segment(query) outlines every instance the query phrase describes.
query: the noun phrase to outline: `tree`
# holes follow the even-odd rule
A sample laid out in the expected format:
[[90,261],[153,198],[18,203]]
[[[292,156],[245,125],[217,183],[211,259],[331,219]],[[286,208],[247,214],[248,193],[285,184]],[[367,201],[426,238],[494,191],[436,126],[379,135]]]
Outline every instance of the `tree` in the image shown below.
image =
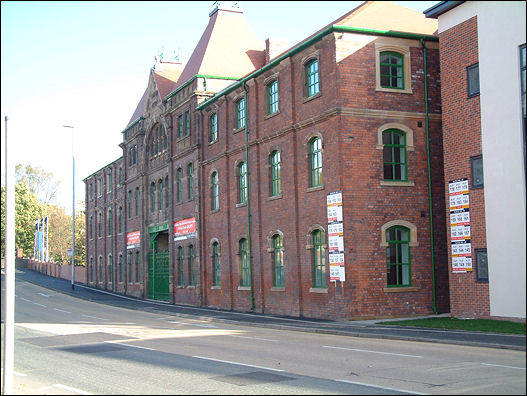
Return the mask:
[[36,195],[43,204],[55,203],[57,197],[57,193],[60,182],[53,179],[53,174],[49,173],[38,167],[33,167],[29,165],[24,166],[18,163],[15,168],[15,179],[17,184],[21,182],[26,184],[28,187],[30,192]]

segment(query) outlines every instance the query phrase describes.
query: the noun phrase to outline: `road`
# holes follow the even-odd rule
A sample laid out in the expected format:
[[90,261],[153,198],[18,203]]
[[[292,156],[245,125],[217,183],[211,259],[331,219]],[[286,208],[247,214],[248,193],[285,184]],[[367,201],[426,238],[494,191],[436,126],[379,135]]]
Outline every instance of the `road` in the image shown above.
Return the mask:
[[160,313],[132,310],[83,300],[18,280],[16,284],[15,369],[15,394],[412,394],[526,394],[526,351],[420,342],[355,337],[275,329],[216,322]]

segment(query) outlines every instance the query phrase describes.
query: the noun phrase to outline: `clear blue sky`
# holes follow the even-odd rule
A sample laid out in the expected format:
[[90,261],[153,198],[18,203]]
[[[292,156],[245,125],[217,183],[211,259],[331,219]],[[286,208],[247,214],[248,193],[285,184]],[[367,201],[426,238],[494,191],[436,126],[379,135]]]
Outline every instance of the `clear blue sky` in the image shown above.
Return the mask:
[[[122,133],[147,85],[150,68],[155,64],[154,57],[163,46],[166,50],[179,49],[181,62],[187,61],[208,23],[209,13],[213,8],[213,1],[184,2],[102,1],[95,2],[41,1],[1,1],[1,93],[2,157],[4,152],[4,117],[9,116],[8,131],[11,137],[9,152],[15,163],[29,164],[43,168],[61,182],[58,204],[71,212],[72,190],[72,133],[62,125],[74,125],[74,148],[76,168],[75,188],[77,200],[84,200],[84,178],[121,156],[122,152],[118,145],[122,140]],[[358,1],[240,1],[244,16],[262,42],[269,37],[284,37],[292,46],[362,3]],[[395,1],[393,2],[421,12],[439,2],[436,1]],[[4,160],[2,159],[2,184],[4,181]]]

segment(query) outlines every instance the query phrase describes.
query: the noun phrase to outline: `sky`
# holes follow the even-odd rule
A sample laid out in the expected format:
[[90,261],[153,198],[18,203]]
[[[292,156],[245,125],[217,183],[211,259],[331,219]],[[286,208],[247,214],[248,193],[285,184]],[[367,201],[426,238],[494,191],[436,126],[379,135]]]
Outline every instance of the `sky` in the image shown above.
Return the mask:
[[[73,185],[73,157],[75,162],[75,203],[77,211],[83,209],[85,186],[82,180],[122,156],[122,132],[126,127],[148,83],[149,72],[155,63],[154,57],[161,51],[179,53],[180,61],[186,64],[207,25],[214,1],[1,1],[1,114],[2,186],[5,179],[5,130],[7,125],[9,159],[15,164],[31,165],[53,174],[53,178],[60,182],[57,204],[70,213],[72,209]],[[246,20],[263,43],[267,37],[285,38],[291,47],[361,4],[361,1],[239,1]],[[439,1],[392,1],[398,4],[421,12],[435,5]]]

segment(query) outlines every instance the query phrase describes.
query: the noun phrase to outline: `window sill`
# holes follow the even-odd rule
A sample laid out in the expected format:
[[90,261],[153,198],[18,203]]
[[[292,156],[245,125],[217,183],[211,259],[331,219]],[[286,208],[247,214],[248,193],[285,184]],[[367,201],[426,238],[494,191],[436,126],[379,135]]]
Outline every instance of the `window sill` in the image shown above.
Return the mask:
[[415,292],[419,291],[419,288],[417,287],[394,287],[390,288],[386,287],[382,289],[384,292],[389,293]]
[[245,203],[238,203],[236,204],[236,208],[245,207],[247,206],[247,203],[243,202]]
[[264,118],[264,120],[266,120],[274,117],[275,116],[276,116],[280,114],[280,110],[277,110],[277,111],[271,114],[267,114]]
[[308,97],[304,97],[303,99],[303,103],[306,103],[317,98],[321,97],[322,95],[321,91],[319,91],[319,92],[313,95]]
[[413,93],[411,88],[397,89],[399,88],[388,88],[377,86],[376,89],[377,92],[399,93],[404,94],[411,94]]
[[238,128],[233,129],[233,134],[235,134],[241,132],[245,130],[245,125],[244,127]]
[[269,201],[280,199],[282,198],[282,194],[277,194],[279,195],[270,196],[266,199]]
[[309,291],[313,293],[320,293],[327,294],[328,292],[328,288],[310,288]]
[[211,141],[207,144],[210,146],[218,142],[218,139],[217,139],[213,141]]
[[187,285],[186,288],[189,289],[194,289],[197,287],[194,285]]
[[211,286],[211,290],[221,290],[221,286]]
[[323,185],[319,185],[321,186],[308,187],[306,191],[307,193],[316,191],[324,190],[324,186]]
[[380,183],[381,186],[388,186],[407,187],[411,187],[415,186],[415,183],[412,181],[397,181],[381,180]]
[[271,291],[274,292],[285,292],[285,287],[271,287]]
[[219,209],[214,209],[210,211],[210,214],[213,214],[219,212]]
[[251,289],[251,287],[249,286],[238,286],[238,290],[241,291],[250,291]]

